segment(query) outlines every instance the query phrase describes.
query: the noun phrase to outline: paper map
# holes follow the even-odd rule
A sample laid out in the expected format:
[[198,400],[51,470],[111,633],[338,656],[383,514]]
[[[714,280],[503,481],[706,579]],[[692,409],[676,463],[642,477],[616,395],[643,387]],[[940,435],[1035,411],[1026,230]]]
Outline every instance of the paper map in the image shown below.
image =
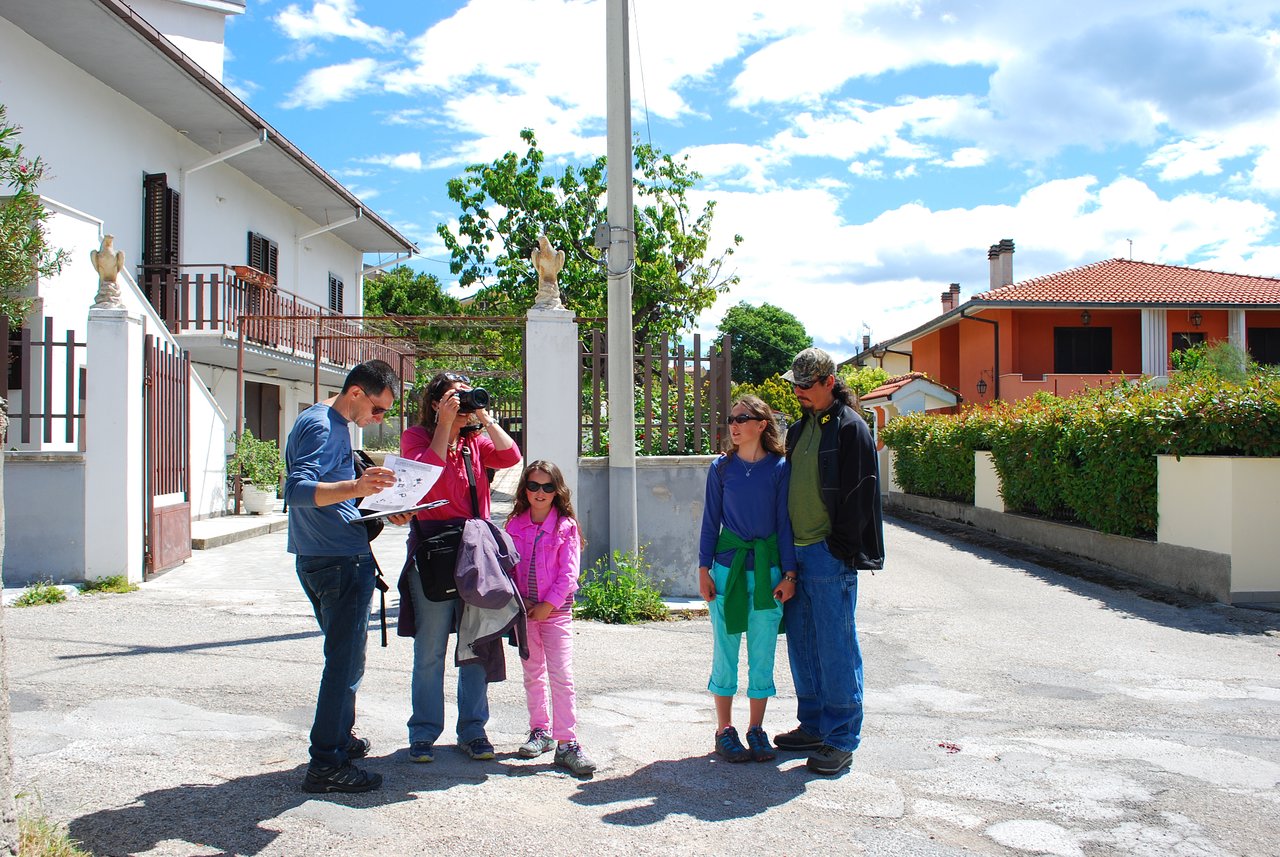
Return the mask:
[[359,504],[359,508],[380,511],[394,511],[418,505],[434,485],[443,471],[442,467],[400,457],[389,453],[385,458],[383,466],[394,471],[396,478],[396,485],[364,498]]

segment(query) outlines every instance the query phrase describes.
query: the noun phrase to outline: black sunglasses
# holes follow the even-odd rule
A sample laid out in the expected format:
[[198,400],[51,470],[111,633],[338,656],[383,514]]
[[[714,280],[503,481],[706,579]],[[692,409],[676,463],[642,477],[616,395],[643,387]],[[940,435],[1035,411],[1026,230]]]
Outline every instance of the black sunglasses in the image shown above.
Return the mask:
[[547,483],[542,483],[531,480],[527,480],[525,484],[525,489],[533,493],[542,492],[549,494],[555,494],[557,490],[555,484],[551,482]]
[[446,380],[456,383],[470,384],[470,380],[466,375],[450,372],[443,373]]
[[[372,415],[377,416],[382,415],[388,412],[389,408],[372,405]],[[372,396],[366,388],[360,386],[360,388],[364,393],[367,398],[369,398],[372,404]]]
[[827,376],[824,375],[806,384],[801,384],[793,382],[792,386],[797,389],[802,390],[809,390],[816,384],[824,380]]
[[759,420],[764,421],[765,417],[759,417],[748,414],[741,414],[729,417],[727,420],[728,425],[738,424],[741,425],[751,421]]

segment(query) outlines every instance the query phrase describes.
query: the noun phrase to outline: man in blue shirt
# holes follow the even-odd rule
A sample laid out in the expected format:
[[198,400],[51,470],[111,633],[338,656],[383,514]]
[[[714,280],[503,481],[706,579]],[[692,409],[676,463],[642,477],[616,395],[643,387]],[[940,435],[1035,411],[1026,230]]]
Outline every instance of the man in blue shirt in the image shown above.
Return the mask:
[[[356,501],[395,484],[394,472],[384,467],[369,467],[356,479],[349,426],[363,427],[379,421],[395,401],[398,381],[390,365],[377,359],[357,365],[348,376],[339,395],[311,406],[299,416],[287,439],[285,496],[289,513],[288,551],[296,555],[296,570],[324,636],[324,666],[310,738],[310,764],[302,787],[308,792],[366,792],[380,787],[382,775],[370,774],[352,764],[351,759],[364,757],[370,749],[369,741],[352,736],[355,715],[355,696],[363,675],[371,596],[375,585],[375,566],[364,525],[350,523],[360,518]],[[394,524],[405,524],[413,514],[389,518]]]

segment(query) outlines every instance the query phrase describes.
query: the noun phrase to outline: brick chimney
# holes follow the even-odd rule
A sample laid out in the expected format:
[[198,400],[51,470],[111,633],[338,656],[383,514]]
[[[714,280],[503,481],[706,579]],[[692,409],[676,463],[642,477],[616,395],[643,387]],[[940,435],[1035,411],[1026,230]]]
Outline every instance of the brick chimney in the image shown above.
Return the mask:
[[864,333],[862,339],[862,349],[864,352],[870,350],[871,344],[871,333]]
[[1013,264],[1014,242],[1012,239],[1002,239],[999,243],[999,253],[1001,285],[1010,285],[1014,282],[1013,273]]
[[942,312],[945,314],[954,309],[954,295],[950,290],[946,290],[941,293]]
[[1000,257],[1000,244],[994,244],[989,247],[988,256],[990,271],[989,288],[993,290],[998,288],[1001,284]]

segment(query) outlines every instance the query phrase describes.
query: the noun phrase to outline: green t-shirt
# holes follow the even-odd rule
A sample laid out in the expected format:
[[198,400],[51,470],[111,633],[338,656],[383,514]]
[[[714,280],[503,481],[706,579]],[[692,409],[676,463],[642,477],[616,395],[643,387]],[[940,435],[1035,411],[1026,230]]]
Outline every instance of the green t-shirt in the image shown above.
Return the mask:
[[815,544],[824,540],[831,533],[831,522],[821,495],[818,464],[820,432],[816,419],[810,418],[803,429],[791,454],[790,464],[791,470],[788,500],[794,543],[801,546]]

